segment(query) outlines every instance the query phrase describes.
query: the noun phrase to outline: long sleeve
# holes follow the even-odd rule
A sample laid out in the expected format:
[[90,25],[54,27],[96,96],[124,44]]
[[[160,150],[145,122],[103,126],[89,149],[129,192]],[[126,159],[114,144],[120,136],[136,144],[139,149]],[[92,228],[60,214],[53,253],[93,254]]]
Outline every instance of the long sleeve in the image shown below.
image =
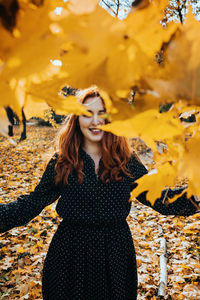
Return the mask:
[[55,185],[54,179],[56,174],[54,167],[56,163],[57,154],[55,153],[48,163],[45,170],[39,183],[35,188],[33,192],[19,196],[16,200],[9,203],[4,204],[0,203],[0,233],[5,232],[15,227],[21,226],[27,224],[31,220],[41,213],[42,210],[47,206],[53,203],[60,196],[59,187]]
[[[173,198],[176,195],[181,194],[184,189],[185,188],[177,188],[173,189],[166,189],[162,191],[161,196],[160,198],[156,199],[154,205],[150,205],[152,204],[146,199],[147,191],[142,192],[141,194],[136,197],[137,200],[143,204],[152,208],[160,213],[164,215],[172,215],[189,216],[194,214],[197,213],[197,209],[187,197],[187,193],[186,192],[181,196],[177,198],[177,200],[172,203],[167,203],[169,198]],[[148,173],[147,169],[144,166],[144,165],[133,156],[132,157],[129,166],[130,166],[130,170],[135,179],[136,180]],[[131,192],[137,185],[137,183],[132,183],[131,186]],[[192,195],[191,199],[194,203],[196,202],[194,197]]]
[[[147,191],[145,191],[135,198],[143,204],[152,208],[158,212],[164,215],[171,215],[188,216],[192,215],[198,212],[196,208],[187,197],[186,191],[182,196],[178,197],[175,201],[171,203],[167,203],[169,198],[173,198],[176,195],[180,194],[184,189],[185,188],[178,188],[176,189],[166,189],[162,191],[161,196],[160,198],[156,199],[156,200],[153,206],[146,198]],[[194,203],[196,201],[195,200],[193,196],[191,198]]]

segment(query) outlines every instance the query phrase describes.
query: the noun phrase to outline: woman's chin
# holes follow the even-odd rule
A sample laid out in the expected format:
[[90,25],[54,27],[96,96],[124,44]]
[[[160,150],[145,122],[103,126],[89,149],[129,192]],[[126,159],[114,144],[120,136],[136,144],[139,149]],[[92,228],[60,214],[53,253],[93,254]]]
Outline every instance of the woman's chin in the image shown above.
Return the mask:
[[103,137],[103,133],[101,133],[97,135],[90,135],[90,137],[88,137],[89,140],[93,142],[94,140],[94,142],[97,141],[101,141]]

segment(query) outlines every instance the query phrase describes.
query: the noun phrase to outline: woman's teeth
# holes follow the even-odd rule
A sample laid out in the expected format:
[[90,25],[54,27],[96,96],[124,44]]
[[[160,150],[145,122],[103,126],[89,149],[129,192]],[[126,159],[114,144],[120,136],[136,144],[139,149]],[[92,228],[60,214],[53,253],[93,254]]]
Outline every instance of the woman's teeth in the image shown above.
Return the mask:
[[92,132],[95,133],[100,133],[102,131],[99,129],[88,129]]

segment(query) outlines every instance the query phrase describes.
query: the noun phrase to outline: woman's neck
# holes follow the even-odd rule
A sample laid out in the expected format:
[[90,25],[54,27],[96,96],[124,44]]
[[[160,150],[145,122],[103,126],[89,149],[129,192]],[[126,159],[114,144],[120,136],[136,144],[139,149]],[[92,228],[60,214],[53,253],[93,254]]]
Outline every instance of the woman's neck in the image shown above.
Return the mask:
[[84,143],[82,147],[84,151],[85,151],[89,154],[92,155],[97,156],[102,154],[102,147],[100,143],[96,144],[98,143]]

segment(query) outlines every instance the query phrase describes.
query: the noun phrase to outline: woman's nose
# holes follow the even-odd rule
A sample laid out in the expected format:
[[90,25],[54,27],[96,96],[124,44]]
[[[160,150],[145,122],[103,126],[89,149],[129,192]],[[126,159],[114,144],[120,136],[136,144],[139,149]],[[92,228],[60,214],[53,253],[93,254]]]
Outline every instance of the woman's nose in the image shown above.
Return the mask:
[[97,125],[101,123],[101,121],[98,115],[93,115],[92,122],[92,124]]

